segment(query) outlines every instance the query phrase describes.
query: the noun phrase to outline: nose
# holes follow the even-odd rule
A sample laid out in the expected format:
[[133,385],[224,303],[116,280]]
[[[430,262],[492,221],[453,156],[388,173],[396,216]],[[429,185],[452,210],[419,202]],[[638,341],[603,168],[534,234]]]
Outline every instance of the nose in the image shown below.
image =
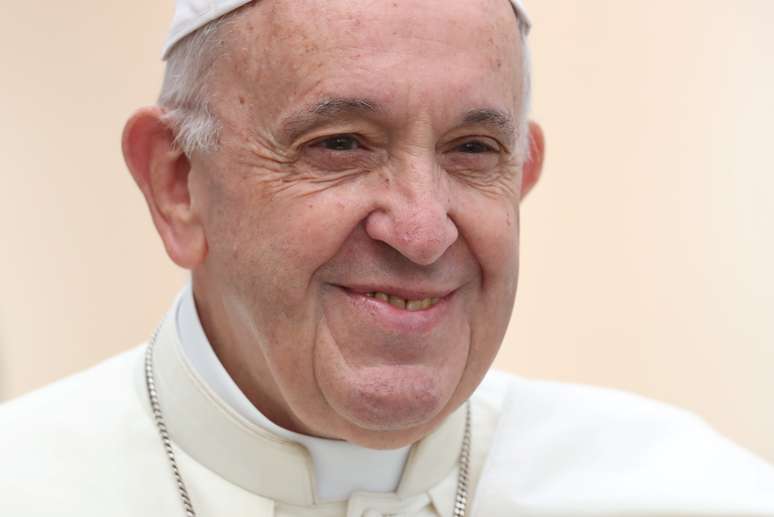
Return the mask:
[[428,164],[423,167],[414,166],[404,168],[404,172],[392,176],[379,199],[377,207],[370,213],[365,222],[365,230],[372,239],[384,242],[418,265],[429,265],[435,263],[458,238],[458,228],[450,216],[451,195],[448,180],[442,172]]

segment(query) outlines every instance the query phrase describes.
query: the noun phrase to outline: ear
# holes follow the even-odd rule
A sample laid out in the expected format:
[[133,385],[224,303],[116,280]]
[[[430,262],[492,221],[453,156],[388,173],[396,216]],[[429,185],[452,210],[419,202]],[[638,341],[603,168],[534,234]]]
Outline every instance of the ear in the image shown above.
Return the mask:
[[521,189],[521,199],[523,199],[532,189],[540,177],[543,165],[545,150],[545,146],[544,135],[542,129],[536,122],[529,121],[529,156],[523,166]]
[[144,195],[155,226],[163,242],[168,255],[178,265],[187,269],[192,269],[201,264],[206,255],[206,241],[203,228],[193,209],[189,180],[191,169],[190,160],[174,142],[174,133],[164,121],[162,107],[147,107],[139,110],[126,122],[122,138],[122,148],[125,161],[136,183]]

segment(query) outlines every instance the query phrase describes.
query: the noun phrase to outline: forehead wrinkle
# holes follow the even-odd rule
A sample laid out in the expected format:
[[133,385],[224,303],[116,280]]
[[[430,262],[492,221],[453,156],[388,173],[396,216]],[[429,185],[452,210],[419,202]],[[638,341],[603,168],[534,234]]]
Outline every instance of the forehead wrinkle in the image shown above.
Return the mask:
[[367,98],[347,97],[332,97],[323,99],[303,108],[287,117],[281,126],[281,132],[292,140],[308,129],[320,123],[338,118],[349,117],[356,115],[371,114],[383,111],[377,103]]

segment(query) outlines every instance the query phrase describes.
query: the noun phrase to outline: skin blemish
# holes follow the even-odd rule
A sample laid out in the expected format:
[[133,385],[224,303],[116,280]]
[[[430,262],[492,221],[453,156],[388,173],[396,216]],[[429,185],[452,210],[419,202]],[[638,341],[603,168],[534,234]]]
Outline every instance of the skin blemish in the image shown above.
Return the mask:
[[245,103],[245,98],[243,96],[239,96],[239,101],[240,105],[244,105]]

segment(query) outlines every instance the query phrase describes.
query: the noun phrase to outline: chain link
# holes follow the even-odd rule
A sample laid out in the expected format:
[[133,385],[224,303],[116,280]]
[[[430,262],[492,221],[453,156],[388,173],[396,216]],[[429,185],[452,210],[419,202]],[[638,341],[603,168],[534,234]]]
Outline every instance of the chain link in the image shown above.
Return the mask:
[[466,406],[466,416],[464,436],[459,458],[459,470],[453,517],[465,517],[469,495],[468,491],[471,438],[471,409],[469,401]]
[[156,341],[160,329],[157,329],[149,345],[146,350],[145,359],[145,379],[151,407],[153,415],[159,434],[173,473],[181,500],[183,505],[186,517],[196,517],[190,497],[178,466],[172,444],[164,419],[161,409],[155,384],[153,354],[154,345]]

